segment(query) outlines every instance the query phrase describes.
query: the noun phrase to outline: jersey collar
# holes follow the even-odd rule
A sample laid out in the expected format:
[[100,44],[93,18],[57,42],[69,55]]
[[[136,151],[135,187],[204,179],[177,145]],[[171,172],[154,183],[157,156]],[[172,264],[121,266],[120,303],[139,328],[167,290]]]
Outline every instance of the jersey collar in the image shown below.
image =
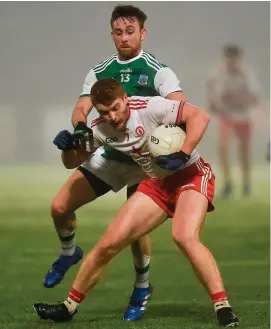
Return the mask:
[[132,62],[138,59],[142,56],[143,52],[143,50],[141,50],[139,54],[135,57],[125,61],[120,60],[118,56],[117,57],[117,62],[120,64],[127,64]]

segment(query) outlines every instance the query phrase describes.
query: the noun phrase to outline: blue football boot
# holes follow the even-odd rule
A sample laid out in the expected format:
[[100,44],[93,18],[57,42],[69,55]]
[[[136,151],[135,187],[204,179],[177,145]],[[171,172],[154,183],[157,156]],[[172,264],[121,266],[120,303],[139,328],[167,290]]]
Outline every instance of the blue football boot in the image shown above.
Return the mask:
[[67,256],[61,255],[53,264],[51,269],[49,270],[44,279],[43,284],[46,288],[51,288],[58,284],[63,280],[64,276],[68,270],[71,266],[76,264],[81,260],[83,256],[83,252],[81,248],[78,246],[76,246],[74,254],[71,256]]
[[124,321],[125,320],[132,321],[140,320],[143,316],[146,310],[147,304],[151,297],[153,290],[153,288],[151,284],[150,284],[148,288],[138,288],[134,287],[133,293],[130,300],[129,304],[123,316]]

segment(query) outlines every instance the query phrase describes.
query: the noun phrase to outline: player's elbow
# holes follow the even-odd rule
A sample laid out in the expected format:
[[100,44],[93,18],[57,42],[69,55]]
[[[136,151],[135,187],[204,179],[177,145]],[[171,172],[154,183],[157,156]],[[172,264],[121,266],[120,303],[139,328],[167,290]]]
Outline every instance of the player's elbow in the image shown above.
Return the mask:
[[202,123],[204,123],[207,127],[209,123],[211,119],[211,118],[210,114],[206,111],[202,109],[198,109],[197,113],[198,115],[198,117]]
[[78,167],[80,165],[78,165],[74,163],[63,162],[65,168],[68,169],[74,169]]
[[207,111],[203,110],[202,113],[202,119],[206,124],[207,125],[208,125],[211,119],[211,116],[210,115]]
[[183,108],[182,117],[183,122],[184,122],[188,123],[189,121],[192,122],[199,122],[208,124],[211,118],[208,112],[201,108],[195,106],[191,104],[187,104],[187,102]]
[[78,166],[76,162],[75,164],[75,161],[66,161],[62,159],[63,164],[66,169],[74,169]]
[[80,165],[82,163],[78,163],[80,162],[77,155],[74,150],[70,150],[72,151],[63,151],[61,155],[62,162],[65,168],[68,169],[74,169]]

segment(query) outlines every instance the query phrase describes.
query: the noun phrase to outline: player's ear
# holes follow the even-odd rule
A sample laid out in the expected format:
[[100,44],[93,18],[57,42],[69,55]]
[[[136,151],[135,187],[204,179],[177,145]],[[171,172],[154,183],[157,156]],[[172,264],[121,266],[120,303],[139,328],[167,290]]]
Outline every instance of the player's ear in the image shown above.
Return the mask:
[[123,96],[123,101],[126,102],[128,101],[128,96],[125,92]]
[[146,39],[147,34],[147,30],[148,29],[144,28],[142,29],[141,30],[141,41],[144,41],[145,37]]

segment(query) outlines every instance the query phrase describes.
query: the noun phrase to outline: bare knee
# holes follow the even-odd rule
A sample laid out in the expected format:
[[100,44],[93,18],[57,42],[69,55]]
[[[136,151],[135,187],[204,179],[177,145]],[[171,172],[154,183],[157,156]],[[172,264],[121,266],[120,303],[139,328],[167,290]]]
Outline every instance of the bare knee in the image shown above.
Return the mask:
[[68,215],[68,211],[67,206],[61,199],[56,197],[52,202],[51,205],[51,216],[52,216],[54,220],[62,219]]
[[101,266],[106,264],[118,254],[123,248],[124,247],[122,243],[109,238],[106,238],[101,240],[97,247],[97,258]]
[[197,233],[193,232],[184,232],[186,231],[180,232],[174,232],[173,230],[172,234],[172,238],[176,245],[181,249],[185,251],[189,251],[190,250],[198,243],[199,243],[199,237]]

